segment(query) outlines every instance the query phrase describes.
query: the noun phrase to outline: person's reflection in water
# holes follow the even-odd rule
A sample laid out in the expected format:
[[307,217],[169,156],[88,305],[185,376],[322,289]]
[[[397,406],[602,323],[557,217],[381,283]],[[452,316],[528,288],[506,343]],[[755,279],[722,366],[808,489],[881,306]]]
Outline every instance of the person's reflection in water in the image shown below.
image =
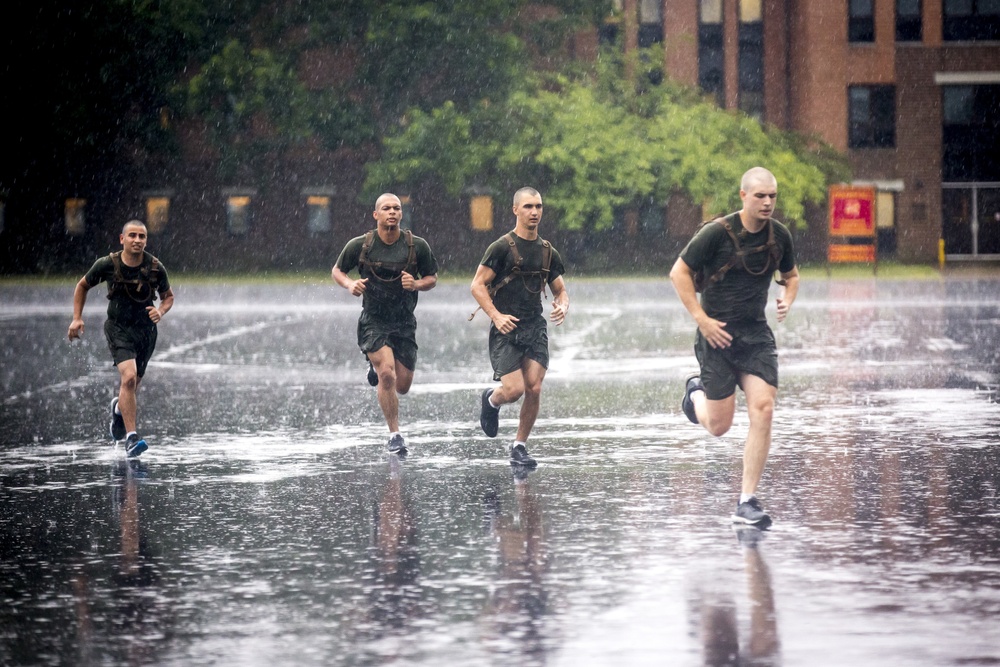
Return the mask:
[[529,477],[530,471],[519,466],[512,466],[516,504],[516,514],[503,514],[500,501],[495,493],[490,492],[484,500],[488,521],[487,526],[497,541],[500,568],[497,585],[489,601],[484,625],[491,650],[518,658],[514,664],[544,664],[546,639],[542,626],[547,609],[547,593],[543,587],[543,576],[546,566],[546,557],[543,522],[538,499]]
[[417,617],[421,600],[421,591],[417,583],[420,573],[420,558],[417,525],[403,489],[402,478],[402,463],[399,456],[392,453],[389,457],[389,472],[376,511],[374,526],[375,565],[374,582],[369,588],[371,595],[371,619],[376,625],[375,631],[404,629],[408,619]]
[[156,643],[167,634],[162,613],[155,590],[161,577],[148,547],[145,533],[142,529],[139,487],[141,482],[149,477],[146,465],[137,460],[119,461],[116,475],[122,477],[122,485],[115,489],[114,503],[118,511],[121,540],[120,562],[112,578],[118,611],[109,630],[110,636],[125,640],[125,657],[128,664],[147,664],[155,659]]
[[701,630],[704,650],[704,664],[708,666],[735,665],[771,666],[780,664],[780,645],[770,571],[765,562],[758,547],[767,533],[753,526],[740,526],[735,528],[738,541],[742,544],[750,607],[749,639],[741,645],[736,605],[732,595],[715,587],[715,595],[702,595],[700,601]]

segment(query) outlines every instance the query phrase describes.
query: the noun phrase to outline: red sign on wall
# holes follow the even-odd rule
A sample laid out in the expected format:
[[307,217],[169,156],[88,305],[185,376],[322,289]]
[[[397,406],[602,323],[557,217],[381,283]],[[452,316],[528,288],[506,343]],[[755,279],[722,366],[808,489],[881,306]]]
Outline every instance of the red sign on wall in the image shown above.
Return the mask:
[[875,237],[875,188],[838,185],[832,185],[829,190],[829,236],[862,237]]

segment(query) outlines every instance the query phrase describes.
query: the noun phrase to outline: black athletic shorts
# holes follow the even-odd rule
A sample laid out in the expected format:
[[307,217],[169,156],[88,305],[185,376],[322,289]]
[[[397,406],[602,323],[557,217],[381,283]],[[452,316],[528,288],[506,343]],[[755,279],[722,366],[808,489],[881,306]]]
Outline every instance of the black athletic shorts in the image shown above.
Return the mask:
[[495,326],[491,326],[489,337],[489,353],[495,380],[499,380],[503,376],[520,369],[523,359],[528,358],[538,362],[547,369],[549,361],[547,327],[544,319],[539,318],[537,322],[519,322],[514,330],[507,334],[500,333]]
[[364,312],[358,323],[358,344],[363,354],[374,352],[388,345],[393,351],[395,360],[411,371],[415,369],[418,348],[415,335],[416,327],[415,320],[402,323],[389,323],[367,316]]
[[726,330],[734,337],[731,346],[724,349],[712,348],[699,331],[696,336],[694,348],[701,370],[701,378],[707,398],[711,400],[720,400],[731,396],[739,384],[739,376],[745,373],[759,377],[772,386],[778,388],[778,368],[776,342],[772,331],[766,322],[753,322],[742,324],[728,324]]
[[150,322],[149,326],[142,324],[125,326],[109,319],[105,321],[104,331],[115,365],[127,360],[134,359],[136,363],[138,377],[143,377],[149,360],[154,352],[157,338],[157,327]]

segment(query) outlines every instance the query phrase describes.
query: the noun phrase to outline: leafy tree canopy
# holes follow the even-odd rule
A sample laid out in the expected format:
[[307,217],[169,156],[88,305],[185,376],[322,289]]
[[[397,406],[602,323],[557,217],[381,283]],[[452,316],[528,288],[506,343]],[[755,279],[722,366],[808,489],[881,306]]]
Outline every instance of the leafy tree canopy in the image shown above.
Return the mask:
[[[623,59],[607,52],[592,71],[531,76],[506,99],[479,105],[465,112],[449,102],[429,111],[412,109],[404,126],[384,139],[382,157],[369,165],[364,195],[368,198],[392,184],[406,183],[414,187],[437,181],[456,197],[472,185],[505,194],[528,183],[544,191],[548,207],[556,209],[561,228],[573,229],[611,227],[615,209],[635,205],[649,197],[662,202],[677,191],[719,213],[739,208],[738,187],[741,175],[749,166],[766,166],[778,176],[780,191],[779,204],[787,221],[802,220],[806,203],[819,203],[825,200],[827,182],[846,178],[847,163],[826,147],[762,125],[741,113],[721,110],[694,91],[669,82],[654,84],[642,74],[638,87],[625,79]],[[657,54],[636,53],[637,64],[662,61]]]

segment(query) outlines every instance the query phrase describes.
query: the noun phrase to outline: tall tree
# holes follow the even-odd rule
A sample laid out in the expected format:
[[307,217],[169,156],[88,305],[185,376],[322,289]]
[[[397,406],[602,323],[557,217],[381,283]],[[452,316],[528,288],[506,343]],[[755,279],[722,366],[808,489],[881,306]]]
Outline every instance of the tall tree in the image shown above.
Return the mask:
[[[730,209],[739,204],[735,185],[748,165],[766,165],[776,173],[782,185],[781,208],[789,220],[803,219],[805,204],[823,202],[828,182],[846,177],[847,163],[823,145],[763,126],[743,114],[721,110],[694,91],[669,82],[652,83],[649,76],[640,77],[641,86],[631,85],[622,75],[627,63],[609,52],[591,72],[534,76],[505,100],[480,105],[466,112],[449,103],[428,112],[413,108],[404,127],[384,140],[382,158],[369,165],[366,192],[368,196],[392,183],[439,183],[456,196],[473,183],[502,193],[529,181],[546,190],[546,203],[557,210],[562,227],[603,229],[612,226],[615,209],[635,205],[650,197],[663,201],[676,191],[718,212]],[[658,59],[637,54],[633,67]]]

